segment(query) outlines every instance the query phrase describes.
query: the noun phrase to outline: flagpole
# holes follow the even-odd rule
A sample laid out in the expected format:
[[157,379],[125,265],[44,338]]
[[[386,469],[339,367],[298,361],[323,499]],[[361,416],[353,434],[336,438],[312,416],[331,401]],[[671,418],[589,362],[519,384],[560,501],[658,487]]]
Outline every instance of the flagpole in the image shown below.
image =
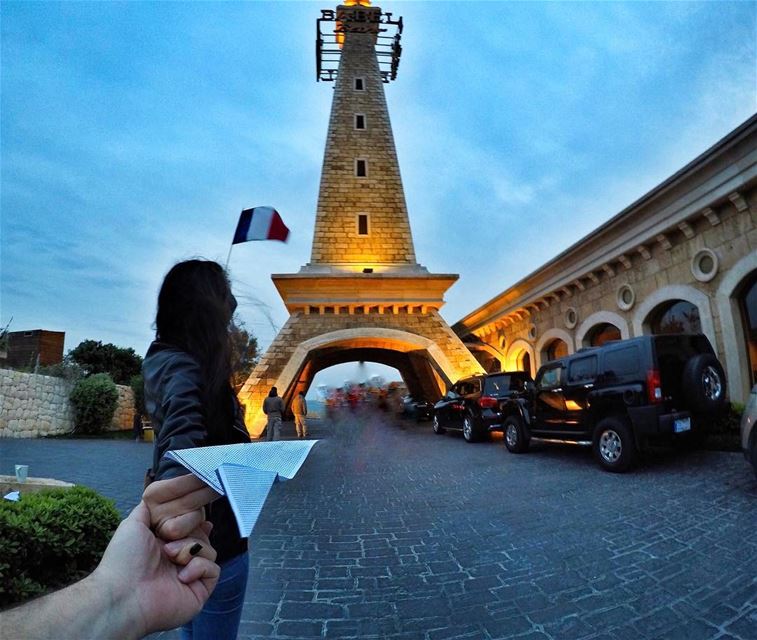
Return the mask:
[[224,270],[228,272],[228,268],[232,249],[233,249],[234,243],[232,242],[228,253],[226,263],[224,269]]

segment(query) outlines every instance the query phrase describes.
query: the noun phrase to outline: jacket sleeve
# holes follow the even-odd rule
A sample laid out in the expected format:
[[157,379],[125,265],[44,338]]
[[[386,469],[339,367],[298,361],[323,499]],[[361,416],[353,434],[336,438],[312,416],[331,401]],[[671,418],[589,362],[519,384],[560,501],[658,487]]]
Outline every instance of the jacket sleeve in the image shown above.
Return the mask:
[[163,457],[167,451],[172,450],[196,447],[204,444],[207,434],[202,403],[201,376],[199,365],[191,358],[184,354],[178,354],[166,363],[160,383],[156,400],[162,405],[163,421],[158,434],[156,446],[158,455],[158,463],[155,471],[156,479],[166,479],[186,474],[187,470],[178,463]]
[[264,399],[262,409],[265,415],[266,414],[267,415],[269,413],[268,408],[268,404],[267,399],[268,398]]
[[305,398],[303,397],[302,401],[303,415],[307,416],[307,403]]

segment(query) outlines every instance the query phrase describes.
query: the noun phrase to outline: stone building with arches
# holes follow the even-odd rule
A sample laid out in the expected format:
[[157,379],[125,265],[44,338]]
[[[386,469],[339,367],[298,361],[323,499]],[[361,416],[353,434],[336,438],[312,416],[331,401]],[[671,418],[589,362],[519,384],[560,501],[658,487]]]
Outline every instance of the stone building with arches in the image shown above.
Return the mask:
[[726,369],[731,401],[744,402],[757,378],[757,116],[752,117],[685,167],[546,264],[461,319],[453,328],[487,371],[523,369],[533,375],[541,364],[584,347],[600,345],[607,341],[646,334],[694,331],[706,334]]

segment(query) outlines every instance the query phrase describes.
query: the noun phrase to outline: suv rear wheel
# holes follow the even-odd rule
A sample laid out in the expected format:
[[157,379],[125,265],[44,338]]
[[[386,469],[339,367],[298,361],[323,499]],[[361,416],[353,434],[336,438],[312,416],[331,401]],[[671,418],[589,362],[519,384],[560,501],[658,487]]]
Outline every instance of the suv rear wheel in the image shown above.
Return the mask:
[[446,431],[445,430],[440,424],[438,416],[435,412],[432,420],[433,430],[435,434],[442,434]]
[[469,414],[466,414],[463,420],[463,436],[466,441],[470,443],[476,441],[477,437],[476,429],[473,417]]
[[726,378],[721,364],[713,354],[704,353],[692,357],[687,361],[682,374],[682,389],[690,409],[695,412],[711,413],[720,410],[725,405],[726,383]]
[[595,428],[593,442],[593,450],[596,458],[602,468],[608,471],[620,473],[627,471],[634,463],[636,456],[636,447],[631,429],[625,420],[617,417],[609,417],[600,421]]
[[527,451],[529,447],[529,439],[525,434],[523,422],[519,416],[509,416],[504,423],[504,439],[506,448],[512,453],[522,453]]

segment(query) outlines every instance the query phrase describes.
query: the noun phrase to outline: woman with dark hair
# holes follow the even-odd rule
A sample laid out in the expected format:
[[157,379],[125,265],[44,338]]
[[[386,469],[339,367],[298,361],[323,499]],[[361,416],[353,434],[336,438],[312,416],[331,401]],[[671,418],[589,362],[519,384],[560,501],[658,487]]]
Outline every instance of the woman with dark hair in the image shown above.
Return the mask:
[[[236,305],[225,270],[218,263],[202,260],[190,260],[176,264],[166,275],[159,293],[156,321],[156,339],[151,345],[144,360],[145,402],[156,435],[152,471],[155,480],[170,478],[187,473],[183,466],[162,456],[169,450],[205,446],[250,442],[240,407],[231,386],[231,354],[229,328]],[[181,638],[194,640],[237,638],[248,574],[247,538],[241,538],[228,500],[225,496],[206,506],[207,518],[213,525],[209,540],[218,553],[216,561],[222,569],[217,587],[199,615],[181,629]]]

